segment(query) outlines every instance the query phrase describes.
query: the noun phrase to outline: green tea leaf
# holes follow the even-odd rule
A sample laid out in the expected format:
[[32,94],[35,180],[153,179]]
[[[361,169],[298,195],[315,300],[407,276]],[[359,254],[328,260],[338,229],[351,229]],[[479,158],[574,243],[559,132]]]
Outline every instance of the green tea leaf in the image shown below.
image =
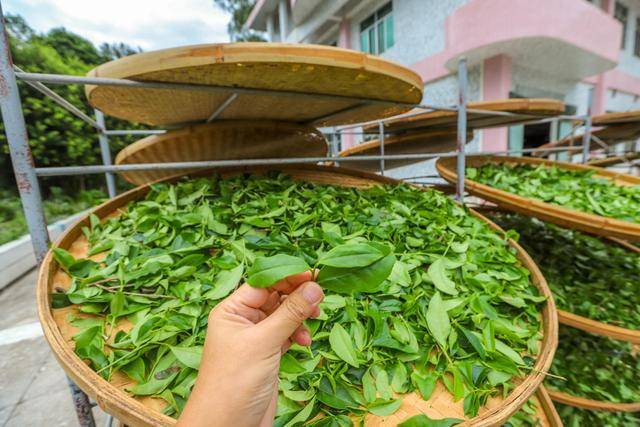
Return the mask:
[[429,276],[433,282],[437,289],[444,293],[454,296],[458,294],[455,283],[446,275],[446,258],[439,258],[429,266],[428,271]]
[[352,339],[348,333],[340,324],[336,323],[331,330],[329,337],[331,348],[336,355],[353,367],[358,368],[359,366],[357,354],[354,347]]
[[203,348],[202,346],[182,347],[173,346],[170,347],[171,351],[180,362],[186,366],[198,370],[199,368],[202,356]]
[[318,264],[332,267],[343,268],[366,267],[390,253],[390,249],[388,246],[369,243],[356,243],[352,244],[345,244],[335,247],[318,259]]
[[217,275],[213,285],[213,288],[205,293],[203,297],[210,300],[216,300],[227,297],[238,285],[242,277],[244,270],[244,265],[241,264],[230,270],[223,270]]
[[280,254],[269,257],[257,257],[248,271],[247,283],[255,287],[268,287],[273,285],[279,281],[291,275],[301,273],[310,269],[307,263],[301,258],[283,254]]
[[325,289],[340,293],[344,293],[349,294],[357,292],[373,292],[377,291],[379,287],[389,276],[393,268],[395,261],[394,255],[390,254],[382,258],[370,265],[364,267],[348,268],[340,268],[328,266],[323,267],[320,271],[317,278],[317,282]]
[[445,349],[447,345],[447,339],[451,331],[450,321],[446,310],[444,306],[443,301],[439,292],[436,292],[430,301],[426,315],[427,324],[431,333],[437,342]]
[[420,414],[409,418],[398,425],[398,427],[450,427],[460,423],[464,420],[460,419],[448,418],[434,420],[430,418],[424,414]]
[[386,400],[378,399],[367,406],[368,411],[373,414],[377,416],[384,417],[394,414],[399,409],[402,404],[402,399],[398,399]]

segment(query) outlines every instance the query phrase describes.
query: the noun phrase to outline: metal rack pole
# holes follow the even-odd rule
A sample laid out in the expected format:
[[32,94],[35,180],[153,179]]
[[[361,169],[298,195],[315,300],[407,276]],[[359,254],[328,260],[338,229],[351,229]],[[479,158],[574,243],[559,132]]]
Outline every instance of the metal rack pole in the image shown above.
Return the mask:
[[[4,23],[4,17],[0,3],[0,75],[0,109],[2,116],[11,159],[24,213],[38,265],[42,262],[48,249],[49,237],[44,214],[39,186],[32,154],[28,142],[28,137],[10,51],[9,43]],[[72,381],[68,379],[79,423],[83,427],[95,427],[94,421],[88,396],[77,387]]]
[[457,173],[456,198],[462,203],[464,203],[464,190],[466,154],[467,120],[467,61],[464,57],[459,60],[458,67],[458,110],[457,133],[457,161],[456,165]]
[[[384,144],[385,146],[385,137],[384,122],[380,121],[379,124],[379,135],[380,147],[379,151],[380,155],[384,157],[385,153],[384,148],[385,150]],[[384,176],[385,174],[385,159],[381,157],[380,162],[380,167],[381,175]]]
[[[105,134],[106,128],[104,114],[95,108],[95,113],[96,121],[103,131],[99,132],[98,135],[103,165],[108,166],[112,164],[111,154],[107,134]],[[115,197],[117,193],[116,188],[115,175],[111,172],[106,172],[105,176],[109,198]]]
[[[19,191],[22,205],[37,262],[41,263],[48,249],[49,237],[41,200],[40,190],[32,155],[28,142],[28,137],[15,75],[13,70],[10,49],[3,19],[0,19],[0,48],[2,52],[0,56],[0,76],[2,87],[0,91],[0,107],[17,186]],[[0,18],[3,17],[0,4]]]
[[591,138],[591,126],[592,120],[591,116],[586,116],[584,124],[584,130],[582,146],[582,163],[585,164],[587,163],[589,159]]

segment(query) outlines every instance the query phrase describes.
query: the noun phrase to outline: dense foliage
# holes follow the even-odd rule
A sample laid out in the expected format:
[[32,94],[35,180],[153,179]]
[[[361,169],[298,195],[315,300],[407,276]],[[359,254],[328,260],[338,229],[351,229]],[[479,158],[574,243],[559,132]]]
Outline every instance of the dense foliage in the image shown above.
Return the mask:
[[611,241],[604,240],[573,230],[565,229],[533,218],[515,214],[495,214],[490,217],[503,228],[517,231],[520,235],[519,242],[540,268],[554,294],[555,302],[560,309],[609,324],[632,329],[640,329],[640,254],[632,251]]
[[[51,194],[49,198],[43,202],[43,206],[47,219],[51,222],[67,217],[96,205],[106,198],[106,195],[99,190],[82,191],[72,196],[65,195],[60,188],[52,187],[50,190]],[[0,190],[0,245],[24,235],[28,232],[19,197],[8,191],[4,191]]]
[[232,41],[265,41],[265,40],[262,34],[253,30],[244,27],[257,0],[213,0],[214,4],[221,8],[223,10],[231,14],[231,19],[227,26],[228,33]]
[[542,165],[536,166],[523,164],[515,165],[504,163],[500,164],[490,163],[478,168],[467,168],[467,178],[511,193],[584,212],[636,223],[640,222],[640,186],[624,186],[615,184],[612,180],[596,177],[592,171],[570,170]]
[[545,382],[548,387],[576,396],[602,401],[608,401],[618,403],[640,402],[640,359],[633,351],[630,343],[591,334],[569,327],[565,327],[560,330],[558,346],[550,372],[565,379],[548,376]]
[[[46,97],[20,81],[19,87],[30,145],[37,166],[65,166],[83,164],[102,164],[96,132],[92,127],[75,117]],[[44,34],[38,34],[19,16],[7,15],[5,19],[14,63],[26,72],[83,75],[95,66],[120,56],[136,52],[125,44],[103,45],[98,49],[87,40],[62,28],[55,28]],[[89,177],[72,177],[50,178],[43,182],[45,196],[49,185],[63,188],[68,194],[83,188],[89,184],[102,185],[105,177],[98,175]],[[13,176],[3,124],[0,123],[0,169],[4,171],[0,176],[0,188],[14,189]],[[61,85],[52,87],[56,92],[92,117],[93,111],[86,101],[83,85]],[[140,126],[107,117],[106,124],[109,129],[132,129]],[[111,149],[114,154],[128,143],[134,141],[135,137],[110,138]]]
[[592,411],[555,403],[556,408],[565,427],[601,426],[612,427],[638,427],[640,424],[640,414],[636,413],[601,411]]
[[[314,341],[310,349],[295,346],[281,359],[280,393],[276,425],[311,419],[321,412],[338,425],[348,424],[345,414],[391,414],[401,406],[401,399],[392,396],[416,390],[427,400],[440,380],[457,401],[464,400],[465,413],[472,417],[489,396],[511,391],[513,379],[529,372],[538,353],[541,336],[540,305],[544,301],[504,237],[440,193],[406,186],[378,186],[363,190],[298,182],[276,174],[269,177],[241,176],[230,179],[209,178],[154,186],[145,200],[132,203],[117,217],[101,223],[93,217],[91,229],[84,230],[90,242],[90,255],[103,254],[103,261],[77,260],[61,249],[55,251],[57,261],[74,277],[70,290],[53,295],[54,308],[76,303],[86,315],[71,320],[81,331],[74,337],[76,352],[106,379],[119,369],[138,383],[129,390],[135,395],[157,395],[169,402],[168,414],[179,414],[195,380],[210,308],[233,291],[248,271],[255,286],[263,285],[265,266],[275,256],[286,255],[285,265],[298,269],[300,260],[309,265],[330,265],[345,252],[345,244],[374,245],[383,255],[374,263],[367,249],[363,268],[371,268],[390,254],[394,260],[390,275],[374,293],[336,292],[327,287],[320,318],[307,321]],[[134,326],[127,333],[113,327],[126,318]]]

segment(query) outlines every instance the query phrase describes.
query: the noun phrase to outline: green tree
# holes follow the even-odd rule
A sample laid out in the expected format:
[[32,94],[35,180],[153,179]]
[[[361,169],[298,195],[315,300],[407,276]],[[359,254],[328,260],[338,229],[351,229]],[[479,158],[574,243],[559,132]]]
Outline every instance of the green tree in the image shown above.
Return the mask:
[[228,24],[227,29],[232,41],[265,41],[263,34],[249,29],[245,29],[244,25],[248,18],[257,0],[214,0],[214,3],[223,10],[231,14],[231,19]]
[[[37,166],[64,166],[84,164],[101,164],[101,159],[96,130],[26,84],[18,82],[30,145]],[[53,29],[45,34],[39,34],[32,30],[21,16],[7,15],[5,19],[14,63],[26,72],[84,75],[94,66],[124,54],[139,51],[123,44],[113,45],[99,50],[89,41],[62,28]],[[103,186],[104,180],[101,175],[90,176],[50,178],[41,181],[45,194],[50,186],[58,186],[70,192],[90,186]],[[82,85],[51,85],[52,89],[91,117],[94,110],[88,105]],[[0,167],[4,172],[0,177],[0,188],[15,189],[4,129],[4,124],[0,124]],[[142,128],[137,125],[107,117],[107,127],[113,129]],[[111,149],[114,154],[127,144],[133,141],[136,137],[110,138]]]

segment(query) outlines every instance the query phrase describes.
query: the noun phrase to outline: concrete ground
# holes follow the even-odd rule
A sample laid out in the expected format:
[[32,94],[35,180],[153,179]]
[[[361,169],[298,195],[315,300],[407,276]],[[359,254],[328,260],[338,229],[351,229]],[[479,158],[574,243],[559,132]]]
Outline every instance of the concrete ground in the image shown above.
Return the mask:
[[[0,427],[27,426],[77,426],[78,422],[64,373],[55,360],[42,334],[36,313],[35,296],[36,270],[33,270],[0,292]],[[106,415],[96,406],[93,410],[97,426],[105,425]]]

